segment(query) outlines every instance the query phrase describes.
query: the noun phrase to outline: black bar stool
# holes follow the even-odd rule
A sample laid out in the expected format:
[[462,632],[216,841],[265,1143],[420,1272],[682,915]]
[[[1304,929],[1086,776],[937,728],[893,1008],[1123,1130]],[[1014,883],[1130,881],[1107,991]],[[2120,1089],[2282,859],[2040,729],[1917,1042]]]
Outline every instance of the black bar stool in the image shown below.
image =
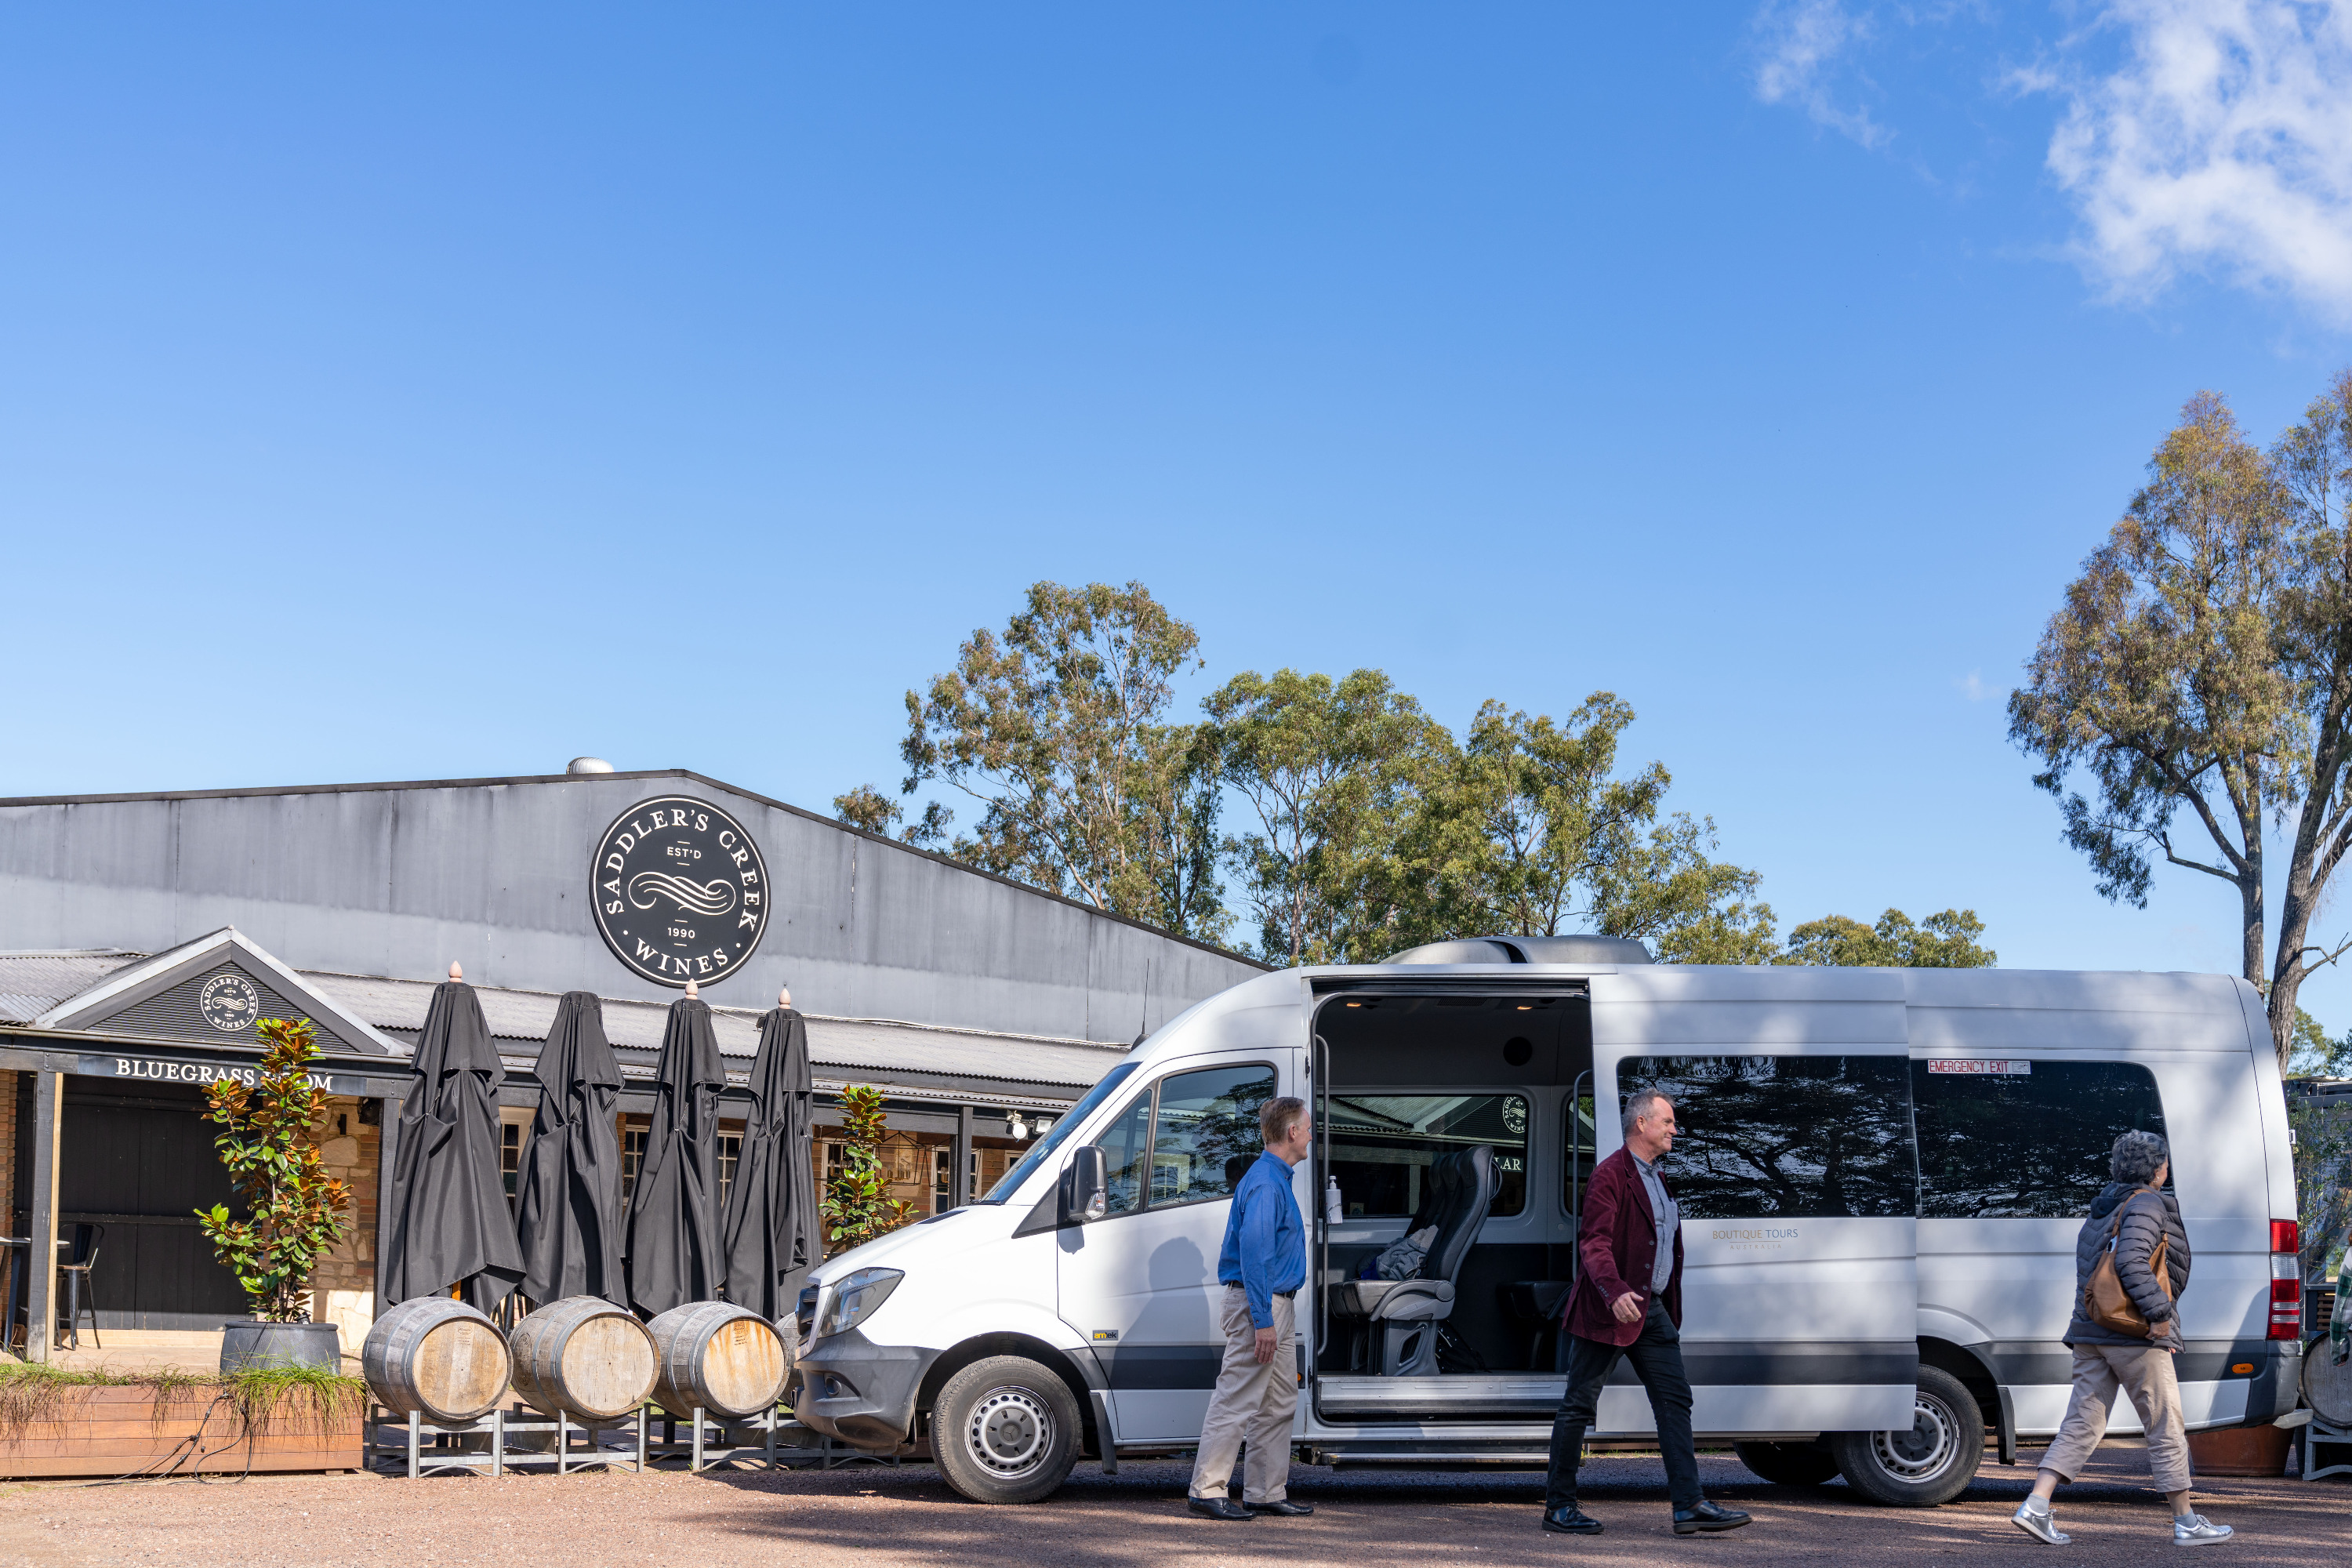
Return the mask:
[[97,1310],[91,1276],[105,1233],[105,1226],[98,1223],[76,1223],[72,1227],[71,1244],[67,1257],[57,1265],[67,1287],[67,1307],[65,1332],[72,1349],[79,1350],[79,1320],[87,1313],[92,1328],[94,1344],[103,1349],[98,1330]]

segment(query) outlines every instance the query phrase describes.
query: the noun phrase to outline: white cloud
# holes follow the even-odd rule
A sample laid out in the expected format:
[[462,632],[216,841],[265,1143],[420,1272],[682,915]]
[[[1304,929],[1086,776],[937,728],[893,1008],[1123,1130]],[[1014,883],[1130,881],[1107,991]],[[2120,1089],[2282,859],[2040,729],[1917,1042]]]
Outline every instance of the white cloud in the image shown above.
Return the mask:
[[1975,702],[1982,700],[1987,691],[1979,670],[1971,670],[1968,675],[1954,681],[1954,685],[1969,701]]
[[2076,203],[2086,228],[2076,250],[2086,269],[2119,296],[2149,296],[2184,270],[2210,271],[2233,282],[2283,289],[2341,320],[2352,320],[2352,0],[2118,0],[2100,14],[2101,29],[2121,33],[2122,57],[2109,75],[2042,71],[2017,79],[2026,88],[2062,90],[2071,102],[2048,152],[2048,167]]
[[1849,15],[1836,0],[1768,0],[1751,24],[1762,47],[1754,89],[1763,103],[1801,107],[1811,120],[1874,150],[1885,144],[1892,133],[1871,120],[1866,108],[1841,109],[1832,100],[1829,79],[1839,59],[1870,37],[1868,16]]

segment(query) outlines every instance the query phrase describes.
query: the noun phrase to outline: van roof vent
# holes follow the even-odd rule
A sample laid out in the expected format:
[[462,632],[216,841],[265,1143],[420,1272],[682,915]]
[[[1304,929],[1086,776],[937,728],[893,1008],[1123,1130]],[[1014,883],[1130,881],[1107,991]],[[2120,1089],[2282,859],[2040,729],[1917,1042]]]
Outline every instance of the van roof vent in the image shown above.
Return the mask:
[[1493,937],[1428,943],[1400,952],[1382,961],[1390,964],[1648,964],[1654,961],[1645,945],[1636,940],[1593,935]]

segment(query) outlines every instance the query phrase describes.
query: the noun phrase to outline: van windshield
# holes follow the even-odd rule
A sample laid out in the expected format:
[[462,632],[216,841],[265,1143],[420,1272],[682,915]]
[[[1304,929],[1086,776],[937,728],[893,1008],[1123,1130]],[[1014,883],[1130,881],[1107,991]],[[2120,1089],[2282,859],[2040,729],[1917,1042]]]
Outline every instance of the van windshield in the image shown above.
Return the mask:
[[1034,1172],[1042,1166],[1089,1114],[1136,1070],[1136,1063],[1125,1060],[1114,1067],[1012,1168],[977,1202],[997,1204],[1004,1202]]

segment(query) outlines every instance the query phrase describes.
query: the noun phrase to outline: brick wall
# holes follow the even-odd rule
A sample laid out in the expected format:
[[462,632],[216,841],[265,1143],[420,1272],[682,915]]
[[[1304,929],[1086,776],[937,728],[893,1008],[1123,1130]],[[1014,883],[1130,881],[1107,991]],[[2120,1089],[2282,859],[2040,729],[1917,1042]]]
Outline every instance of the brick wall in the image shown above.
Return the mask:
[[355,1355],[373,1323],[381,1128],[361,1124],[359,1100],[337,1097],[330,1099],[321,1128],[321,1158],[330,1174],[342,1180],[351,1190],[352,1201],[344,1239],[322,1260],[312,1278],[312,1314],[314,1321],[338,1322],[346,1355]]

